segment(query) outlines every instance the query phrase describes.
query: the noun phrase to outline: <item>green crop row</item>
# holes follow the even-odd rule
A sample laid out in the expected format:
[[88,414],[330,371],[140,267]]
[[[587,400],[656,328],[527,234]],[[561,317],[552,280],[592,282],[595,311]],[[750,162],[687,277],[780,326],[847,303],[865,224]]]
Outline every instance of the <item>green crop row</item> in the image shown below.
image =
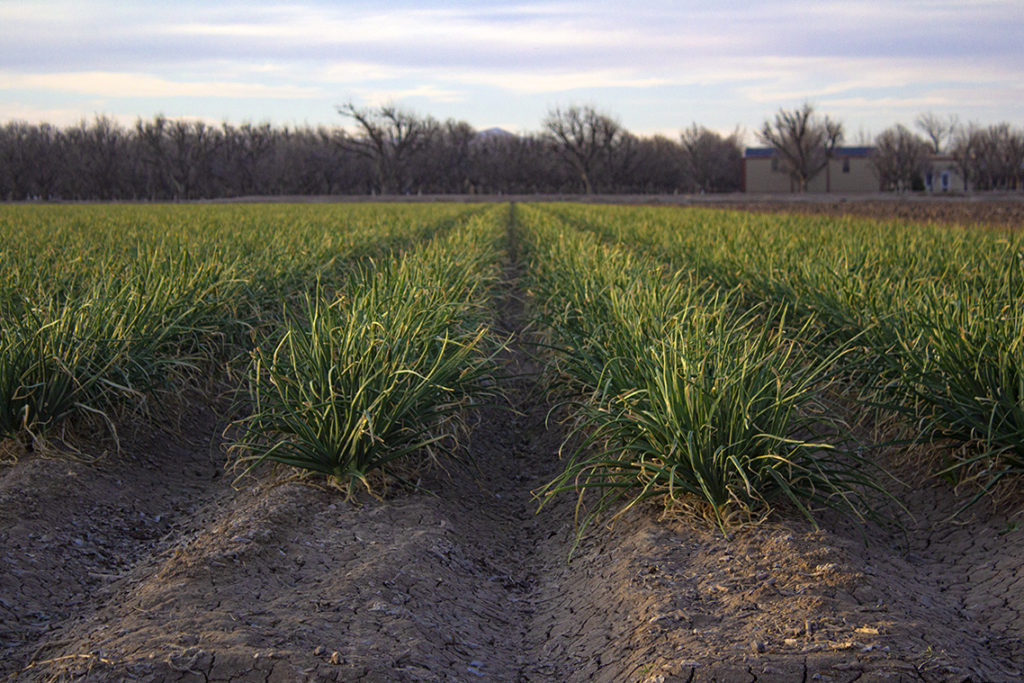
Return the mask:
[[817,436],[834,431],[819,400],[842,353],[817,354],[804,328],[787,326],[785,305],[746,306],[737,291],[724,291],[684,270],[671,269],[654,259],[572,227],[550,212],[528,206],[518,208],[530,288],[542,328],[548,330],[557,370],[573,384],[580,440],[562,475],[545,488],[546,495],[568,490],[597,490],[597,497],[582,524],[612,507],[627,508],[645,498],[660,497],[674,503],[703,500],[714,519],[724,527],[731,517],[756,515],[780,500],[788,500],[809,516],[813,507],[824,505],[864,515],[870,508],[860,494],[874,487],[861,462],[850,453],[841,453]]
[[367,258],[378,257],[449,229],[475,212],[463,206],[285,206],[167,206],[8,206],[0,209],[0,438],[35,436],[73,414],[105,415],[124,406],[144,406],[146,396],[157,390],[171,389],[200,370],[219,366],[243,355],[279,321],[287,302],[311,292],[319,278],[328,290]]
[[[514,207],[535,308],[552,347],[555,371],[570,381],[582,444],[546,492],[598,489],[597,511],[653,496],[703,501],[719,525],[786,499],[806,513],[824,504],[863,514],[871,508],[855,493],[874,489],[863,460],[838,448],[847,436],[823,402],[846,392],[867,408],[903,414],[920,439],[948,446],[935,470],[955,480],[976,479],[980,494],[1024,466],[1024,237],[1017,233],[847,219],[767,216],[727,211],[559,204]],[[506,228],[507,206],[370,205],[8,206],[0,208],[0,437],[30,442],[73,415],[110,419],[119,411],[146,407],[156,392],[175,392],[202,376],[245,376],[237,450],[247,468],[270,459],[326,474],[348,490],[411,452],[440,451],[450,444],[464,406],[494,393],[493,355],[501,345],[490,330],[489,305]]]
[[395,461],[415,452],[429,456],[435,450],[448,451],[466,405],[495,393],[493,356],[501,347],[490,328],[489,299],[498,277],[499,242],[505,238],[504,210],[494,208],[425,245],[353,274],[332,294],[319,287],[296,310],[288,312],[283,327],[255,352],[248,383],[253,413],[238,423],[243,433],[235,447],[250,470],[267,459],[324,474],[350,494],[357,483],[371,488],[369,477],[377,471],[396,476]]
[[850,375],[857,378],[865,404],[904,414],[907,425],[917,425],[919,440],[946,445],[936,471],[955,480],[974,479],[983,493],[1007,475],[1024,472],[1024,236],[1019,232],[871,221],[866,219],[759,215],[745,212],[561,205],[546,208],[574,226],[597,234],[605,241],[629,244],[674,268],[701,274],[723,288],[737,288],[748,303],[786,304],[798,326],[812,320],[819,336],[832,341],[824,348],[852,347],[844,362]]

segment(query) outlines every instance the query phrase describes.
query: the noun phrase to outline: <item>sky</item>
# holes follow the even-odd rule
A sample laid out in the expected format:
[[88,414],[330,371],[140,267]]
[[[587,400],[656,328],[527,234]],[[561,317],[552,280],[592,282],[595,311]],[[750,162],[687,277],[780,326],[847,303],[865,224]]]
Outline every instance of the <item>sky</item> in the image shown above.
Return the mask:
[[0,122],[15,120],[70,125],[102,114],[127,124],[158,114],[216,122],[346,126],[336,107],[349,102],[361,107],[393,103],[422,115],[467,121],[479,130],[498,126],[514,132],[540,131],[543,118],[554,107],[588,104],[614,117],[635,134],[676,136],[693,122],[724,133],[739,129],[748,145],[756,142],[755,132],[779,110],[809,104],[845,124],[848,144],[860,143],[897,122],[909,126],[924,111],[984,125],[1005,121],[1024,126],[1024,2],[1020,0],[786,0],[522,2],[277,2],[0,0]]

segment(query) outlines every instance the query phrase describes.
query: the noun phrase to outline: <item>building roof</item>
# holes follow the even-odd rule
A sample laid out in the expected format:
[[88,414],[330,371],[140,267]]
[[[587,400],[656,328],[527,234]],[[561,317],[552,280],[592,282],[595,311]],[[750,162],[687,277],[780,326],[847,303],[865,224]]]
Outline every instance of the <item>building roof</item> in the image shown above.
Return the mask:
[[870,156],[874,149],[872,146],[849,146],[845,147],[836,147],[836,156],[857,157],[866,157]]
[[[874,148],[869,146],[849,146],[845,147],[836,147],[835,154],[836,157],[866,157],[870,155]],[[746,148],[744,154],[744,158],[770,158],[775,155],[775,150],[770,147],[760,147],[756,148]]]

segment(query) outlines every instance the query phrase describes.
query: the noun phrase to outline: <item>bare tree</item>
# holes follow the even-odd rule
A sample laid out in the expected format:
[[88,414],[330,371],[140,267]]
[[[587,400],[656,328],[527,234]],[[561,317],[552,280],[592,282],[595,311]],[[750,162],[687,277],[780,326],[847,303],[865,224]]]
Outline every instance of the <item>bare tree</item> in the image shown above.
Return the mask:
[[65,187],[76,199],[97,198],[107,200],[123,197],[127,179],[124,161],[128,141],[125,130],[112,118],[98,114],[91,123],[84,120],[64,131],[66,146],[65,165],[73,170],[66,174]]
[[742,179],[742,149],[740,143],[740,134],[738,130],[726,137],[693,122],[691,127],[683,131],[680,136],[686,168],[698,191],[704,193],[733,191],[739,189]]
[[981,131],[973,121],[965,126],[959,124],[951,137],[950,150],[963,180],[963,190],[967,192],[972,184],[976,184],[976,159],[980,142]]
[[355,121],[360,130],[357,136],[346,141],[350,149],[372,161],[377,175],[381,194],[389,194],[407,189],[403,186],[411,157],[425,146],[438,127],[432,118],[421,118],[392,104],[384,104],[377,108],[359,108],[350,102],[337,108],[340,114]]
[[1003,169],[1003,162],[999,137],[999,131],[993,126],[976,130],[975,141],[974,167],[973,172],[979,189],[993,190],[999,188]]
[[0,191],[0,199],[52,199],[61,196],[62,185],[66,182],[67,154],[69,146],[64,132],[47,123],[37,125],[16,121],[5,124],[0,130],[0,180],[4,184]]
[[684,152],[679,142],[661,135],[656,135],[639,139],[636,150],[636,160],[627,185],[621,189],[631,193],[676,193],[690,189],[689,175],[685,167]]
[[168,120],[162,115],[158,115],[150,122],[139,118],[135,125],[135,133],[136,147],[141,175],[142,192],[144,196],[150,199],[161,198],[162,192],[168,183],[169,171],[166,160],[168,153],[166,142],[166,130],[169,124]]
[[564,162],[549,139],[536,134],[518,135],[504,132],[484,131],[476,136],[471,147],[470,167],[471,171],[471,192],[490,193],[516,193],[520,194],[561,192],[575,186],[575,178],[566,174]]
[[580,179],[585,193],[589,195],[594,193],[594,177],[601,162],[607,161],[623,134],[622,128],[618,121],[606,114],[600,112],[591,106],[571,106],[566,109],[556,108],[550,111],[543,121],[543,126],[553,139],[565,162],[571,166]]
[[1009,123],[1003,122],[983,128],[975,124],[971,124],[957,133],[953,148],[954,156],[963,173],[969,174],[975,188],[985,190],[1016,189],[1021,186],[1024,157],[1024,131],[1013,128]]
[[805,192],[809,181],[825,168],[843,138],[843,125],[826,117],[820,118],[816,116],[812,105],[805,103],[801,108],[790,111],[780,109],[773,121],[766,121],[757,136],[762,142],[774,148],[783,167],[797,184],[800,192]]
[[1008,176],[1008,188],[1014,190],[1024,188],[1024,129],[1012,129],[1006,123],[1006,137],[1004,141],[1004,161]]
[[428,143],[415,155],[412,165],[412,177],[416,189],[432,193],[467,193],[472,185],[470,163],[471,147],[478,134],[468,122],[449,119],[437,126],[434,134],[430,136]]
[[607,147],[601,161],[599,181],[604,192],[631,192],[633,178],[637,175],[642,158],[640,138],[628,131],[622,131],[612,146]]
[[191,199],[201,196],[214,190],[211,169],[211,161],[216,150],[222,143],[222,131],[200,121],[192,122],[179,120],[172,122],[165,127],[165,152],[164,163],[172,195],[175,199]]
[[930,162],[931,147],[929,143],[901,124],[897,125],[884,131],[876,137],[874,148],[870,159],[884,189],[902,192],[913,188],[915,181],[919,181],[926,172]]
[[[345,149],[342,144],[343,131],[322,126],[315,129],[305,126],[282,132],[277,139],[274,164],[278,172],[274,179],[280,194],[293,195],[326,195],[353,190],[357,182],[353,182],[356,176],[368,177],[371,173],[369,168],[358,168],[366,165],[366,160]],[[371,191],[368,186],[362,193]]]
[[919,115],[915,120],[915,125],[924,132],[930,144],[930,149],[933,154],[944,154],[945,143],[949,142],[958,126],[958,119],[954,115],[944,118],[930,112]]

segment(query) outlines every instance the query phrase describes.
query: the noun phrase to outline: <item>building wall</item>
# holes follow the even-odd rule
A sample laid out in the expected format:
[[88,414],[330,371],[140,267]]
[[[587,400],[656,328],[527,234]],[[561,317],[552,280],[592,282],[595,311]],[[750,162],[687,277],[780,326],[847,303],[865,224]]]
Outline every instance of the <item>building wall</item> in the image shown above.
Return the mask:
[[[880,182],[876,172],[870,161],[871,148],[863,147],[839,148],[836,158],[830,160],[828,168],[809,180],[807,193],[872,193],[880,191]],[[744,191],[750,193],[794,193],[800,191],[797,185],[774,159],[772,150],[765,148],[751,148],[746,151],[744,158]],[[929,169],[924,175],[925,190],[935,193],[951,192],[956,193],[965,191],[963,178],[954,158],[948,155],[938,155],[931,158]]]
[[[879,191],[879,181],[866,153],[860,152],[856,154],[842,154],[830,160],[828,168],[823,170],[808,182],[807,193],[870,193]],[[749,154],[744,159],[744,190],[749,193],[786,193],[799,191],[798,186],[773,158],[762,153],[755,156]]]
[[936,156],[931,159],[929,171],[925,174],[925,185],[927,190],[934,193],[953,192],[961,192],[965,190],[963,179],[960,170],[952,156]]
[[793,185],[788,174],[773,169],[773,160],[769,158],[756,157],[744,159],[744,191],[752,193],[781,193],[794,191]]
[[815,185],[815,191],[822,192],[828,191],[835,193],[871,193],[879,191],[879,180],[867,156],[841,156],[830,161],[826,176],[825,170],[814,178],[811,184]]

